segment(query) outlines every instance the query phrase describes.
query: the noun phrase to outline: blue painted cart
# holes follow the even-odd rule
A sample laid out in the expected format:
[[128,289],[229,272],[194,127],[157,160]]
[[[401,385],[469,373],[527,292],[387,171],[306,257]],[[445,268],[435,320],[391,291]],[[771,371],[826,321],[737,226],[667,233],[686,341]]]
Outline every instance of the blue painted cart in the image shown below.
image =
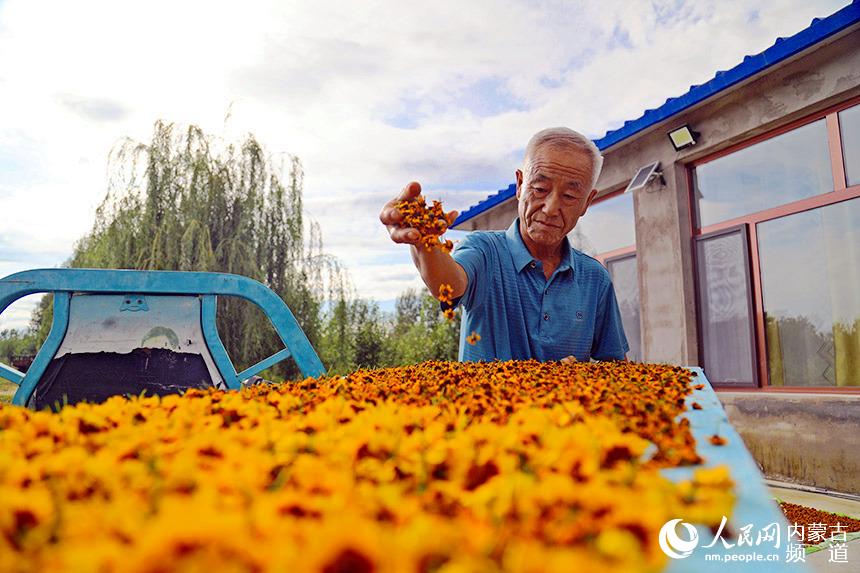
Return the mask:
[[[45,269],[20,272],[0,280],[0,314],[16,300],[34,293],[53,293],[53,321],[50,333],[26,374],[0,362],[0,377],[19,385],[12,403],[37,407],[48,405],[64,391],[89,387],[92,392],[97,385],[111,382],[111,376],[123,378],[122,388],[140,393],[140,389],[155,389],[156,393],[179,391],[191,387],[239,388],[242,381],[292,356],[304,376],[325,375],[324,367],[292,313],[282,299],[260,282],[233,274],[190,272],[70,269]],[[220,338],[216,325],[216,303],[219,296],[241,297],[259,307],[272,323],[284,346],[281,351],[240,372],[236,370]],[[73,364],[110,364],[104,376],[82,376],[79,367],[73,377],[62,373],[76,370]],[[89,384],[91,378],[102,378],[95,384]]]
[[[701,410],[691,409],[683,415],[690,420],[692,432],[697,442],[697,452],[705,460],[703,466],[663,469],[664,475],[675,481],[690,479],[696,468],[727,465],[735,485],[737,498],[734,510],[721,537],[726,543],[718,539],[712,547],[706,548],[715,538],[715,533],[701,526],[697,528],[698,542],[686,557],[673,558],[666,572],[671,573],[750,572],[801,573],[810,571],[803,561],[797,561],[797,550],[789,560],[788,537],[788,523],[764,483],[762,474],[738,433],[731,425],[721,403],[701,368],[690,367],[696,374],[693,384],[703,384],[703,389],[695,390],[688,402],[694,401],[703,406]],[[775,540],[758,543],[761,531],[769,526],[768,532],[779,529],[779,548]],[[749,524],[752,544],[737,545],[739,536]],[[722,447],[711,444],[709,440],[714,433],[728,441]],[[686,542],[691,536],[685,536],[684,526],[679,523],[675,532]],[[794,545],[802,557],[804,548]],[[795,538],[792,543],[799,543]]]

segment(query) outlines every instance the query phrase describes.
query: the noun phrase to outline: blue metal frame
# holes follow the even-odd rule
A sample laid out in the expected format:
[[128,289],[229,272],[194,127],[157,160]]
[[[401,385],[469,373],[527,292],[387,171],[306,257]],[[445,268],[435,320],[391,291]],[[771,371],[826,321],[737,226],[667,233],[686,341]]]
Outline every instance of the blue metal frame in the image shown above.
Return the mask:
[[[201,323],[206,341],[216,366],[230,389],[238,389],[241,381],[291,356],[305,376],[325,375],[325,370],[318,356],[290,310],[281,298],[262,283],[246,277],[231,274],[195,272],[72,269],[41,269],[16,273],[0,280],[0,314],[15,301],[30,294],[54,293],[54,319],[51,331],[26,375],[0,362],[0,377],[20,385],[12,402],[22,406],[28,401],[38,380],[54,357],[64,337],[68,326],[71,293],[124,294],[130,292],[145,294],[184,295],[202,296]],[[286,348],[238,374],[222,343],[215,324],[216,300],[218,295],[240,297],[258,306],[268,317]]]
[[289,349],[285,348],[266,359],[263,360],[241,372],[237,376],[239,380],[245,380],[274,365],[291,356]]
[[21,372],[16,369],[1,363],[0,364],[0,377],[4,378],[11,381],[16,384],[20,384],[23,379],[25,374]]
[[204,337],[214,361],[228,388],[235,389],[240,387],[241,381],[218,333],[216,324],[217,300],[216,295],[204,295],[202,300],[201,313],[201,320]]

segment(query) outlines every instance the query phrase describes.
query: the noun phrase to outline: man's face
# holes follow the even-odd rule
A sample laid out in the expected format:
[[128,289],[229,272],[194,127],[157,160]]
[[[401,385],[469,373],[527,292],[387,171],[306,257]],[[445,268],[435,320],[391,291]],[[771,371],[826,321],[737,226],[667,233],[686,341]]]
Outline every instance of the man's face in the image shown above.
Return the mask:
[[586,152],[571,146],[555,147],[545,144],[536,149],[522,171],[517,171],[517,188],[518,212],[521,223],[521,228],[532,242],[540,246],[557,247],[563,239],[574,227],[596,194],[596,190],[591,190],[592,164]]

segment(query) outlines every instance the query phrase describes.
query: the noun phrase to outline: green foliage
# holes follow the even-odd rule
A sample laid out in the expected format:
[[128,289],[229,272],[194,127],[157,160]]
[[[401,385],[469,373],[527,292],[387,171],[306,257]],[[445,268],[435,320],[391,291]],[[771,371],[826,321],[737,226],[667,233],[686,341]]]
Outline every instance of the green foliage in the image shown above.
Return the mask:
[[18,387],[14,384],[5,380],[0,379],[0,403],[11,403],[11,402]]
[[53,319],[53,295],[48,294],[43,296],[34,310],[31,318],[31,322],[28,334],[33,336],[37,349],[41,346],[49,334]]
[[0,362],[7,364],[11,364],[14,356],[21,356],[34,355],[37,347],[35,335],[31,332],[27,332],[23,333],[13,329],[5,329],[0,332]]
[[[37,343],[35,335],[32,329],[26,332],[22,332],[12,329],[5,329],[0,332],[0,362],[4,363],[8,365],[12,365],[14,356],[31,356],[35,354],[37,349]],[[0,403],[10,403],[18,387],[17,385],[0,378]]]
[[334,304],[325,323],[318,351],[324,363],[332,374],[345,374],[360,368],[371,368],[383,365],[383,349],[390,332],[386,318],[375,303],[359,299],[341,300]]
[[397,366],[429,360],[457,360],[460,320],[449,321],[441,314],[439,302],[425,291],[410,289],[398,296],[393,317],[381,312],[377,304],[360,299],[345,301],[334,306],[324,327],[319,351],[324,362],[332,374],[343,374],[362,368]]
[[459,320],[449,321],[441,315],[439,301],[428,294],[411,289],[404,292],[396,301],[394,323],[391,335],[386,339],[383,351],[383,364],[392,366],[413,363],[428,360],[456,360],[457,356],[460,324]]

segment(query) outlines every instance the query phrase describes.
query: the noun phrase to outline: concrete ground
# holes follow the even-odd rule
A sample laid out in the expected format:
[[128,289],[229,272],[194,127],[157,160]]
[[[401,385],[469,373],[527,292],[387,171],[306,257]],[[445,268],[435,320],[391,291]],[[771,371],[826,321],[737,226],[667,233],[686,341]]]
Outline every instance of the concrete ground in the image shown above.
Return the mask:
[[[833,495],[799,490],[794,485],[770,480],[766,480],[767,486],[774,497],[786,502],[802,505],[823,511],[846,515],[860,520],[860,499],[849,499]],[[830,562],[830,551],[826,549],[806,556],[806,562],[813,573],[853,573],[860,570],[860,539],[856,539],[847,543],[847,563],[836,563]]]

